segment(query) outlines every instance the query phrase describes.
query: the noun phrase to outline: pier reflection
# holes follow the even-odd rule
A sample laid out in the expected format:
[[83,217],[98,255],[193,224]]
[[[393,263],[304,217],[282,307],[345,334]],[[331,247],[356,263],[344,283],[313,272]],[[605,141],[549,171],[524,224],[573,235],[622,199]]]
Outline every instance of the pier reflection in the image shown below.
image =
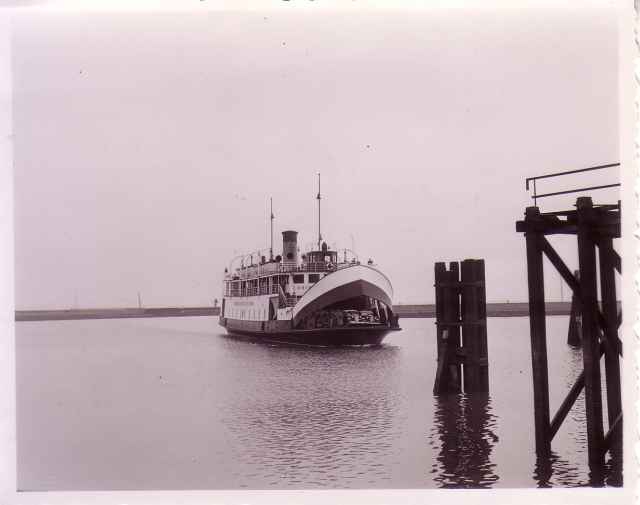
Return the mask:
[[496,418],[492,413],[490,396],[485,393],[453,394],[434,397],[434,425],[430,436],[432,443],[439,444],[440,450],[432,467],[433,479],[441,488],[490,488],[499,478],[494,472],[495,467],[490,458],[493,446],[499,440],[495,433]]
[[552,451],[550,457],[537,457],[533,475],[538,487],[545,488],[551,487],[585,485],[583,486],[597,487],[612,486],[617,487],[622,486],[622,458],[618,455],[611,456],[602,468],[593,467],[588,470],[585,482],[585,477],[578,465]]
[[[584,390],[582,391],[572,408],[552,443],[552,447],[560,447],[557,451],[552,451],[548,457],[534,457],[533,477],[538,487],[579,486],[601,487],[606,486],[622,486],[622,450],[614,450],[607,455],[607,462],[603,467],[588,466],[585,402]],[[572,387],[576,379],[583,369],[583,361],[581,348],[568,346],[562,349],[563,355],[562,363],[564,376],[562,385],[556,385],[561,394],[560,399]],[[606,383],[603,373],[602,388],[602,396],[606,398]],[[604,404],[605,432],[607,428],[606,417],[606,401]]]
[[614,448],[609,459],[605,465],[604,472],[604,483],[608,486],[612,486],[619,487],[623,486],[623,455],[621,449],[617,450]]
[[[580,467],[553,452],[547,457],[537,457],[536,459],[533,476],[539,488],[547,488],[561,486],[574,486],[578,483],[584,482],[584,476]],[[602,486],[602,475],[590,473],[589,476],[589,482],[584,484],[595,487]]]

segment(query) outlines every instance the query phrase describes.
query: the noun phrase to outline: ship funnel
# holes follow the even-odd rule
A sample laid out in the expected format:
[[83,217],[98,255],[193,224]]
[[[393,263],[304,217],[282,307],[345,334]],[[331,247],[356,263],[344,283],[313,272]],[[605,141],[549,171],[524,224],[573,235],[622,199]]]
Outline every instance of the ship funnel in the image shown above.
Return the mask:
[[283,231],[283,266],[289,266],[287,267],[297,266],[298,262],[298,257],[297,238],[298,232],[290,230],[288,231]]

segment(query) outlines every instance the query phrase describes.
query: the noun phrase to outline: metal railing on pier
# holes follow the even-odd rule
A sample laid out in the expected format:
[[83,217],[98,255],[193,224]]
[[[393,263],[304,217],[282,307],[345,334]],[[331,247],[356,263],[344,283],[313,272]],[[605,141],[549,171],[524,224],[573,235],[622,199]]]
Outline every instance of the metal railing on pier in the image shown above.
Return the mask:
[[531,197],[534,201],[534,206],[537,206],[537,199],[545,197],[567,194],[614,187],[620,186],[620,183],[616,183],[578,188],[541,194],[537,194],[536,181],[541,179],[550,178],[577,173],[593,171],[619,166],[621,163],[612,163],[610,164],[602,165],[586,168],[566,171],[526,178],[526,190],[530,191],[530,182],[533,182],[533,194]]

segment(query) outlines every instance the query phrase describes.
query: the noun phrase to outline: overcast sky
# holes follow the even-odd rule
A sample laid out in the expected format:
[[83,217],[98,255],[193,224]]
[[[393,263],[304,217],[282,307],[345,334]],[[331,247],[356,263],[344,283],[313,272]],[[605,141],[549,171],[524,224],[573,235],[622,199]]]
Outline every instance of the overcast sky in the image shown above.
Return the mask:
[[[433,302],[433,263],[475,257],[486,260],[487,294],[489,301],[524,301],[527,297],[524,239],[514,228],[530,201],[524,187],[524,177],[618,161],[617,29],[614,11],[591,10],[571,11],[550,10],[292,11],[280,9],[267,11],[145,14],[29,14],[16,20],[13,45],[16,301],[17,309],[136,305],[139,291],[144,305],[199,305],[220,298],[222,271],[235,254],[268,246],[268,201],[274,197],[276,253],[280,253],[281,230],[296,229],[303,247],[317,238],[316,172],[322,172],[323,236],[332,247],[354,247],[364,259],[372,257],[394,284],[396,303]],[[556,180],[539,185],[539,192],[619,179],[615,169],[599,176]],[[541,202],[544,211],[571,207],[574,195]],[[554,241],[575,269],[572,239]],[[556,275],[547,281],[548,298],[560,299],[560,283]],[[616,191],[593,192],[596,202],[616,202]]]

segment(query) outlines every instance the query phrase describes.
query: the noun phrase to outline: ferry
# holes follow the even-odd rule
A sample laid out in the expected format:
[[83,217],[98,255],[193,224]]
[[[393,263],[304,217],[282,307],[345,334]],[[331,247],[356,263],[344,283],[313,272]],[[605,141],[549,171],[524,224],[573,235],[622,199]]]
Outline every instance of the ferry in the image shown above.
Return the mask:
[[260,252],[236,257],[224,271],[223,292],[219,323],[232,336],[263,342],[315,346],[379,346],[388,333],[400,330],[398,319],[392,308],[393,289],[390,280],[370,259],[363,265],[356,254],[349,249],[333,250],[322,239],[320,232],[320,191],[318,191],[318,237],[317,248],[299,255],[298,232],[290,229],[282,232],[282,255],[273,256],[273,211],[271,211],[271,245],[268,258]]

